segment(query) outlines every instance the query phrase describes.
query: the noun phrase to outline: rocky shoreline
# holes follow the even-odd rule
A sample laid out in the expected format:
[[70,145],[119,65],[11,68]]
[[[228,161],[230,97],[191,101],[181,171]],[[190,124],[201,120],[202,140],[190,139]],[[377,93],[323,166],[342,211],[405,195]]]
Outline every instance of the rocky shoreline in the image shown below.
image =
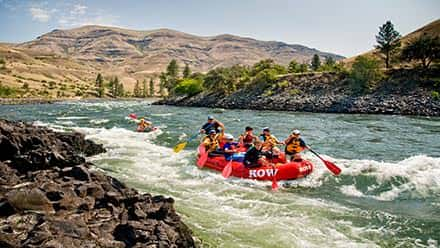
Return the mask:
[[209,92],[204,92],[191,97],[186,96],[172,97],[152,103],[158,105],[169,105],[195,107],[205,107],[235,109],[273,110],[280,111],[316,112],[325,113],[344,113],[377,114],[432,116],[440,116],[440,100],[432,98],[430,87],[415,87],[405,82],[400,82],[398,77],[389,82],[385,82],[374,92],[366,94],[356,94],[349,88],[346,77],[328,73],[324,74],[291,75],[279,79],[289,84],[280,87],[271,87],[270,91],[252,88],[241,89],[231,95]]
[[172,198],[142,194],[94,168],[84,157],[101,153],[105,151],[102,146],[85,139],[81,133],[62,133],[54,132],[47,128],[19,122],[0,120],[0,247],[173,247],[194,247],[195,243],[190,230],[181,220],[174,210]]

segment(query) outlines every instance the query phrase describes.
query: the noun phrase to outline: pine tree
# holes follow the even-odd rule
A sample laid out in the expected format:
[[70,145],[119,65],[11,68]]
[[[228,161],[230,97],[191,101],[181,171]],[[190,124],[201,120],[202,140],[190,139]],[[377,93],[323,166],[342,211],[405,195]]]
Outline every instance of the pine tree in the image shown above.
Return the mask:
[[171,60],[171,61],[167,67],[166,72],[169,77],[175,79],[177,79],[178,75],[178,73],[179,67],[178,69],[177,61],[175,59]]
[[117,90],[117,96],[119,97],[123,97],[125,93],[124,94],[124,90],[123,83],[118,83]]
[[312,70],[317,71],[318,69],[321,65],[320,59],[318,55],[316,54],[314,54],[311,62],[311,66]]
[[396,51],[400,46],[401,45],[399,40],[401,36],[400,36],[399,32],[394,29],[394,25],[390,22],[392,21],[388,21],[380,27],[379,28],[379,32],[377,36],[376,34],[376,40],[378,44],[378,45],[374,46],[384,55],[384,57],[386,68],[389,68],[390,62],[390,58],[394,51]]
[[154,83],[153,78],[151,78],[149,84],[149,96],[153,97],[154,95]]
[[95,81],[96,84],[95,84],[98,96],[101,97],[103,97],[104,93],[104,82],[101,74],[99,72]]
[[137,79],[136,82],[133,92],[133,95],[136,97],[140,97],[141,95],[141,91],[140,87],[139,82]]
[[189,78],[191,74],[191,71],[188,65],[189,64],[185,64],[185,67],[183,71],[183,78]]
[[142,96],[143,98],[147,97],[148,93],[147,83],[146,79],[144,79],[142,85],[143,83],[142,92]]

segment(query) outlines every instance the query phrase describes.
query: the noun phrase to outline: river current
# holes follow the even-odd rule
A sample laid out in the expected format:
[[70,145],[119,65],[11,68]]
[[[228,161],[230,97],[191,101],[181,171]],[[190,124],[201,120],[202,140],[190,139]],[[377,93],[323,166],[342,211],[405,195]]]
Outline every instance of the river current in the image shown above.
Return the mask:
[[[0,118],[22,120],[64,131],[73,130],[85,133],[87,137],[105,146],[108,152],[89,158],[98,168],[142,191],[174,197],[177,210],[204,247],[438,247],[440,243],[440,118],[398,116],[307,113],[196,108],[151,105],[151,101],[77,101],[35,105],[0,105]],[[305,152],[304,156],[315,164],[315,171],[309,176],[300,180],[280,182],[280,188],[276,193],[270,190],[271,183],[222,177],[220,173],[195,167],[195,157],[198,140],[189,143],[183,152],[173,153],[172,148],[177,142],[193,135],[206,120],[208,115],[213,115],[224,123],[228,132],[238,136],[248,124],[258,130],[268,125],[277,138],[283,139],[294,129],[300,129],[306,142],[325,157],[343,169],[339,177],[333,176],[313,154]],[[140,116],[147,116],[160,130],[148,133],[134,133],[135,124],[126,116],[133,112]]]

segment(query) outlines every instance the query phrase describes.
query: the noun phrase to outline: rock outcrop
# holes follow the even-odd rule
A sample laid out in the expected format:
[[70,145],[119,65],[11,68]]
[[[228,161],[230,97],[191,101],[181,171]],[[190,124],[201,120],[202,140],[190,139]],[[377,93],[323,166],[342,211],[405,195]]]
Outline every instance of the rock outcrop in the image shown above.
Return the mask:
[[0,247],[191,247],[195,245],[189,229],[180,219],[173,207],[173,199],[149,194],[141,194],[135,190],[126,186],[118,180],[92,168],[92,164],[86,162],[83,156],[90,156],[106,151],[103,147],[91,141],[84,139],[84,135],[77,133],[58,133],[43,127],[36,127],[25,123],[0,120]]
[[432,97],[430,88],[416,83],[418,79],[406,74],[400,75],[396,78],[391,77],[390,81],[381,82],[382,86],[370,93],[358,94],[351,89],[347,79],[343,76],[330,73],[314,74],[290,75],[280,78],[280,82],[288,82],[288,85],[275,84],[265,89],[245,88],[227,96],[220,93],[206,92],[190,97],[174,97],[159,101],[153,104],[162,104],[184,106],[238,109],[250,109],[330,113],[390,114],[432,116],[440,116],[440,100]]

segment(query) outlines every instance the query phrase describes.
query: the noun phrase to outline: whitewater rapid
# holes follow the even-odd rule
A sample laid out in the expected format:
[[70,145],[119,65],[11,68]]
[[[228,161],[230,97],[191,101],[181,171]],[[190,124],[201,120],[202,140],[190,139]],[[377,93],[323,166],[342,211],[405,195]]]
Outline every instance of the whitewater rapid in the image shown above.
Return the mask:
[[[312,161],[316,169],[310,176],[294,181],[281,181],[278,192],[272,192],[270,182],[262,182],[232,178],[226,180],[218,173],[207,169],[199,170],[195,164],[196,141],[189,143],[186,149],[176,154],[171,149],[177,142],[191,136],[194,131],[212,110],[204,109],[153,106],[141,101],[104,101],[100,102],[71,102],[38,106],[30,105],[4,108],[0,107],[1,115],[13,119],[18,117],[61,131],[79,131],[94,141],[104,144],[107,152],[87,159],[95,164],[97,170],[102,170],[118,178],[141,191],[173,197],[178,212],[191,228],[203,247],[417,247],[438,247],[440,239],[440,164],[438,137],[439,121],[406,117],[394,117],[351,115],[329,115],[237,110],[219,111],[214,114],[226,123],[231,133],[238,134],[248,122],[260,127],[271,125],[280,137],[285,137],[293,126],[302,130],[308,142],[329,160],[341,167],[343,173],[335,178],[313,154],[305,153],[304,157]],[[134,133],[134,123],[124,117],[132,112],[148,116],[160,130],[148,133]],[[423,147],[423,150],[408,149],[407,143],[412,141],[413,147]],[[409,137],[403,131],[415,134]],[[280,121],[269,121],[276,118]]]

